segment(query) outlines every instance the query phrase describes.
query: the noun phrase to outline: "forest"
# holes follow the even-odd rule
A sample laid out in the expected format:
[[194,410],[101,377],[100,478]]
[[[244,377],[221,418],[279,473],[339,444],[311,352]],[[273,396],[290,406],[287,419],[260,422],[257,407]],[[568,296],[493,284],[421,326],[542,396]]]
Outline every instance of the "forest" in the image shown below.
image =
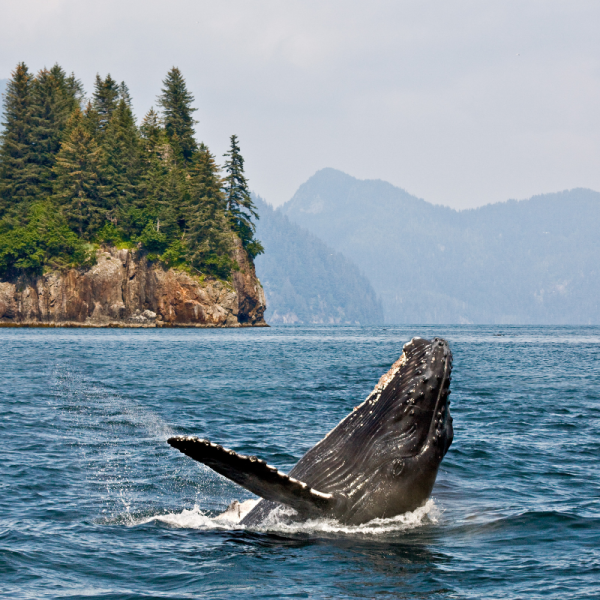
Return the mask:
[[5,278],[24,274],[39,275],[46,270],[90,266],[95,262],[96,249],[104,244],[146,252],[148,259],[195,274],[227,280],[239,268],[234,258],[234,246],[241,243],[252,261],[264,249],[255,235],[256,208],[251,199],[237,136],[232,135],[222,168],[206,145],[195,140],[194,100],[179,69],[174,67],[168,72],[157,100],[157,110],[151,108],[138,125],[127,85],[97,74],[91,98],[87,98],[81,81],[57,65],[32,75],[25,64],[19,63],[7,84],[3,100],[3,127],[0,137],[0,277]]

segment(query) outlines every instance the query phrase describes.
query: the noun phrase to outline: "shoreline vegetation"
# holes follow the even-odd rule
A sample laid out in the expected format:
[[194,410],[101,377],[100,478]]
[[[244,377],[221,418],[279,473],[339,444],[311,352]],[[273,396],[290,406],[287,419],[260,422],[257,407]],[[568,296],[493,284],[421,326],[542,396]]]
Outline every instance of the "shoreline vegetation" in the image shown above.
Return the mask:
[[174,67],[168,72],[157,100],[158,111],[151,108],[138,125],[127,85],[97,74],[91,98],[87,98],[81,82],[57,65],[33,75],[24,63],[18,64],[3,93],[3,129],[0,135],[0,326],[75,327],[208,327],[264,326],[265,295],[255,273],[254,259],[265,250],[254,234],[258,214],[250,195],[238,138],[232,134],[223,166],[219,166],[206,144],[196,142],[193,98],[179,69]]
[[[157,100],[158,110],[151,108],[138,126],[133,112],[131,96],[125,82],[119,83],[110,76],[96,76],[92,96],[88,99],[80,81],[57,65],[33,75],[24,63],[19,63],[7,84],[3,97],[3,129],[0,135],[0,282],[35,286],[35,281],[56,272],[65,276],[74,269],[81,274],[93,270],[105,249],[130,250],[158,269],[182,271],[202,284],[221,281],[245,293],[236,280],[243,277],[255,279],[254,258],[265,251],[255,235],[255,222],[259,217],[248,188],[238,137],[232,134],[222,168],[205,144],[196,142],[193,98],[179,69],[174,67],[168,72]],[[106,324],[86,325],[78,322],[76,326],[113,326]],[[118,327],[140,325],[120,323]],[[67,320],[55,326],[66,326]]]

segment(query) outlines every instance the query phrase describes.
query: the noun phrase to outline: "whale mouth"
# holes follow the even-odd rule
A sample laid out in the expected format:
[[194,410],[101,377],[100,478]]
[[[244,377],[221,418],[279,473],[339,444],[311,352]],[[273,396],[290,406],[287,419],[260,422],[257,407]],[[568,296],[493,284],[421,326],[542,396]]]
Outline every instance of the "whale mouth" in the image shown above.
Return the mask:
[[400,390],[398,400],[403,408],[400,429],[413,436],[413,443],[406,446],[407,456],[415,456],[433,446],[441,450],[443,456],[451,444],[453,436],[452,421],[449,411],[449,400],[452,365],[452,355],[448,343],[439,337],[429,341],[419,338],[414,338],[405,345],[402,360],[408,397]]
[[[434,444],[443,446],[443,454],[445,454],[453,441],[453,429],[452,424],[453,420],[449,411],[450,399],[449,401],[452,364],[452,354],[446,341],[440,338],[434,338],[432,341],[432,369],[434,372],[434,376],[439,382],[439,387],[435,404],[430,422],[428,437]],[[434,363],[439,362],[439,365]]]

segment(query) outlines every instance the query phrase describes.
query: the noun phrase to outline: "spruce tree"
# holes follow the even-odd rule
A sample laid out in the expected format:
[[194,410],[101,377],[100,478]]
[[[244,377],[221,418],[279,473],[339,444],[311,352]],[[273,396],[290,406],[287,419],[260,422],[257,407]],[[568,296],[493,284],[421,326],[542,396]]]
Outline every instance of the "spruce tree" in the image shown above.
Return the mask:
[[[150,153],[154,153],[156,151],[156,147],[160,144],[163,132],[158,114],[151,108],[145,116],[140,126],[140,132],[145,150]],[[166,137],[164,141],[166,143]]]
[[186,193],[185,188],[186,173],[176,159],[174,151],[167,138],[156,112],[152,108],[145,117],[140,127],[141,138],[140,143],[140,176],[135,203],[129,210],[129,230],[140,235],[141,230],[146,231],[137,239],[149,249],[145,242],[151,240],[151,230],[161,233],[162,242],[182,237],[180,223],[184,220],[181,208],[183,199]]
[[103,133],[106,129],[114,111],[116,110],[120,94],[120,85],[108,74],[104,80],[97,74],[95,80],[92,105],[98,116],[98,126],[100,133]]
[[[77,107],[81,110],[85,96],[85,92],[81,81],[75,77],[74,72],[70,75],[65,77],[63,87],[65,95],[66,104],[65,109],[69,116]],[[50,70],[56,78],[57,76],[55,69],[59,69],[62,73],[62,69],[56,65]]]
[[193,118],[193,114],[197,109],[191,107],[194,98],[188,90],[184,79],[179,69],[173,66],[163,82],[162,94],[158,97],[158,103],[161,107],[163,112],[163,121],[167,137],[175,152],[176,156],[186,162],[190,162],[197,146],[194,136],[194,126],[196,122]]
[[0,217],[6,214],[16,215],[34,200],[37,192],[33,177],[30,169],[31,149],[30,139],[32,126],[31,117],[31,92],[32,78],[25,63],[19,63],[7,85],[4,95],[3,131],[0,136]]
[[233,248],[232,232],[227,214],[225,197],[222,188],[222,183],[214,157],[205,145],[201,144],[189,169],[187,200],[184,205],[186,225],[185,237],[186,241],[186,258],[189,264],[199,272],[211,274],[224,279],[228,278],[234,265],[231,255]]
[[61,137],[66,125],[69,115],[77,104],[72,91],[67,83],[65,72],[56,64],[50,71],[46,69],[41,70],[32,82],[31,93],[31,108],[30,157],[32,180],[37,188],[37,197],[41,199],[50,195],[52,191],[53,174],[52,170],[58,152],[60,148]]
[[103,225],[108,209],[100,182],[99,174],[103,158],[101,149],[86,129],[82,113],[77,109],[71,117],[54,167],[56,178],[54,187],[55,197],[70,225],[81,237],[90,240]]
[[128,103],[122,98],[118,102],[102,138],[103,158],[101,166],[101,174],[104,197],[113,209],[110,218],[116,223],[118,213],[123,211],[132,201],[135,195],[139,176],[139,137],[133,114]]
[[260,242],[254,238],[255,226],[251,218],[259,219],[259,217],[249,191],[247,179],[244,174],[244,160],[240,152],[237,136],[233,134],[230,139],[230,151],[225,154],[228,159],[223,167],[227,174],[224,179],[224,188],[226,199],[226,203],[233,225],[234,229],[240,238],[244,247],[252,259],[265,251]]
[[130,92],[128,87],[124,81],[119,84],[118,89],[119,94],[118,96],[119,100],[123,100],[129,108],[132,108],[132,100]]

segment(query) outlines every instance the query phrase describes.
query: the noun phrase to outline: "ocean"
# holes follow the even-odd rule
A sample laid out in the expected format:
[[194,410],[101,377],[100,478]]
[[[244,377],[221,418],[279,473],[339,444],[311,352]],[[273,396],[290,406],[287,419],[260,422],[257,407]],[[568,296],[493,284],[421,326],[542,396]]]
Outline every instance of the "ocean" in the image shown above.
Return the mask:
[[[0,458],[0,596],[4,598],[168,599],[349,598],[600,598],[600,327],[435,326],[383,326],[379,327],[280,327],[233,330],[172,329],[120,330],[72,329],[0,329]],[[167,446],[166,438],[175,434],[199,435],[246,454],[254,454],[285,471],[367,396],[379,378],[401,354],[403,344],[414,336],[447,338],[454,355],[451,408],[455,439],[441,466],[430,501],[413,513],[352,527],[325,520],[252,529],[214,519],[233,501],[250,499],[253,495]]]

